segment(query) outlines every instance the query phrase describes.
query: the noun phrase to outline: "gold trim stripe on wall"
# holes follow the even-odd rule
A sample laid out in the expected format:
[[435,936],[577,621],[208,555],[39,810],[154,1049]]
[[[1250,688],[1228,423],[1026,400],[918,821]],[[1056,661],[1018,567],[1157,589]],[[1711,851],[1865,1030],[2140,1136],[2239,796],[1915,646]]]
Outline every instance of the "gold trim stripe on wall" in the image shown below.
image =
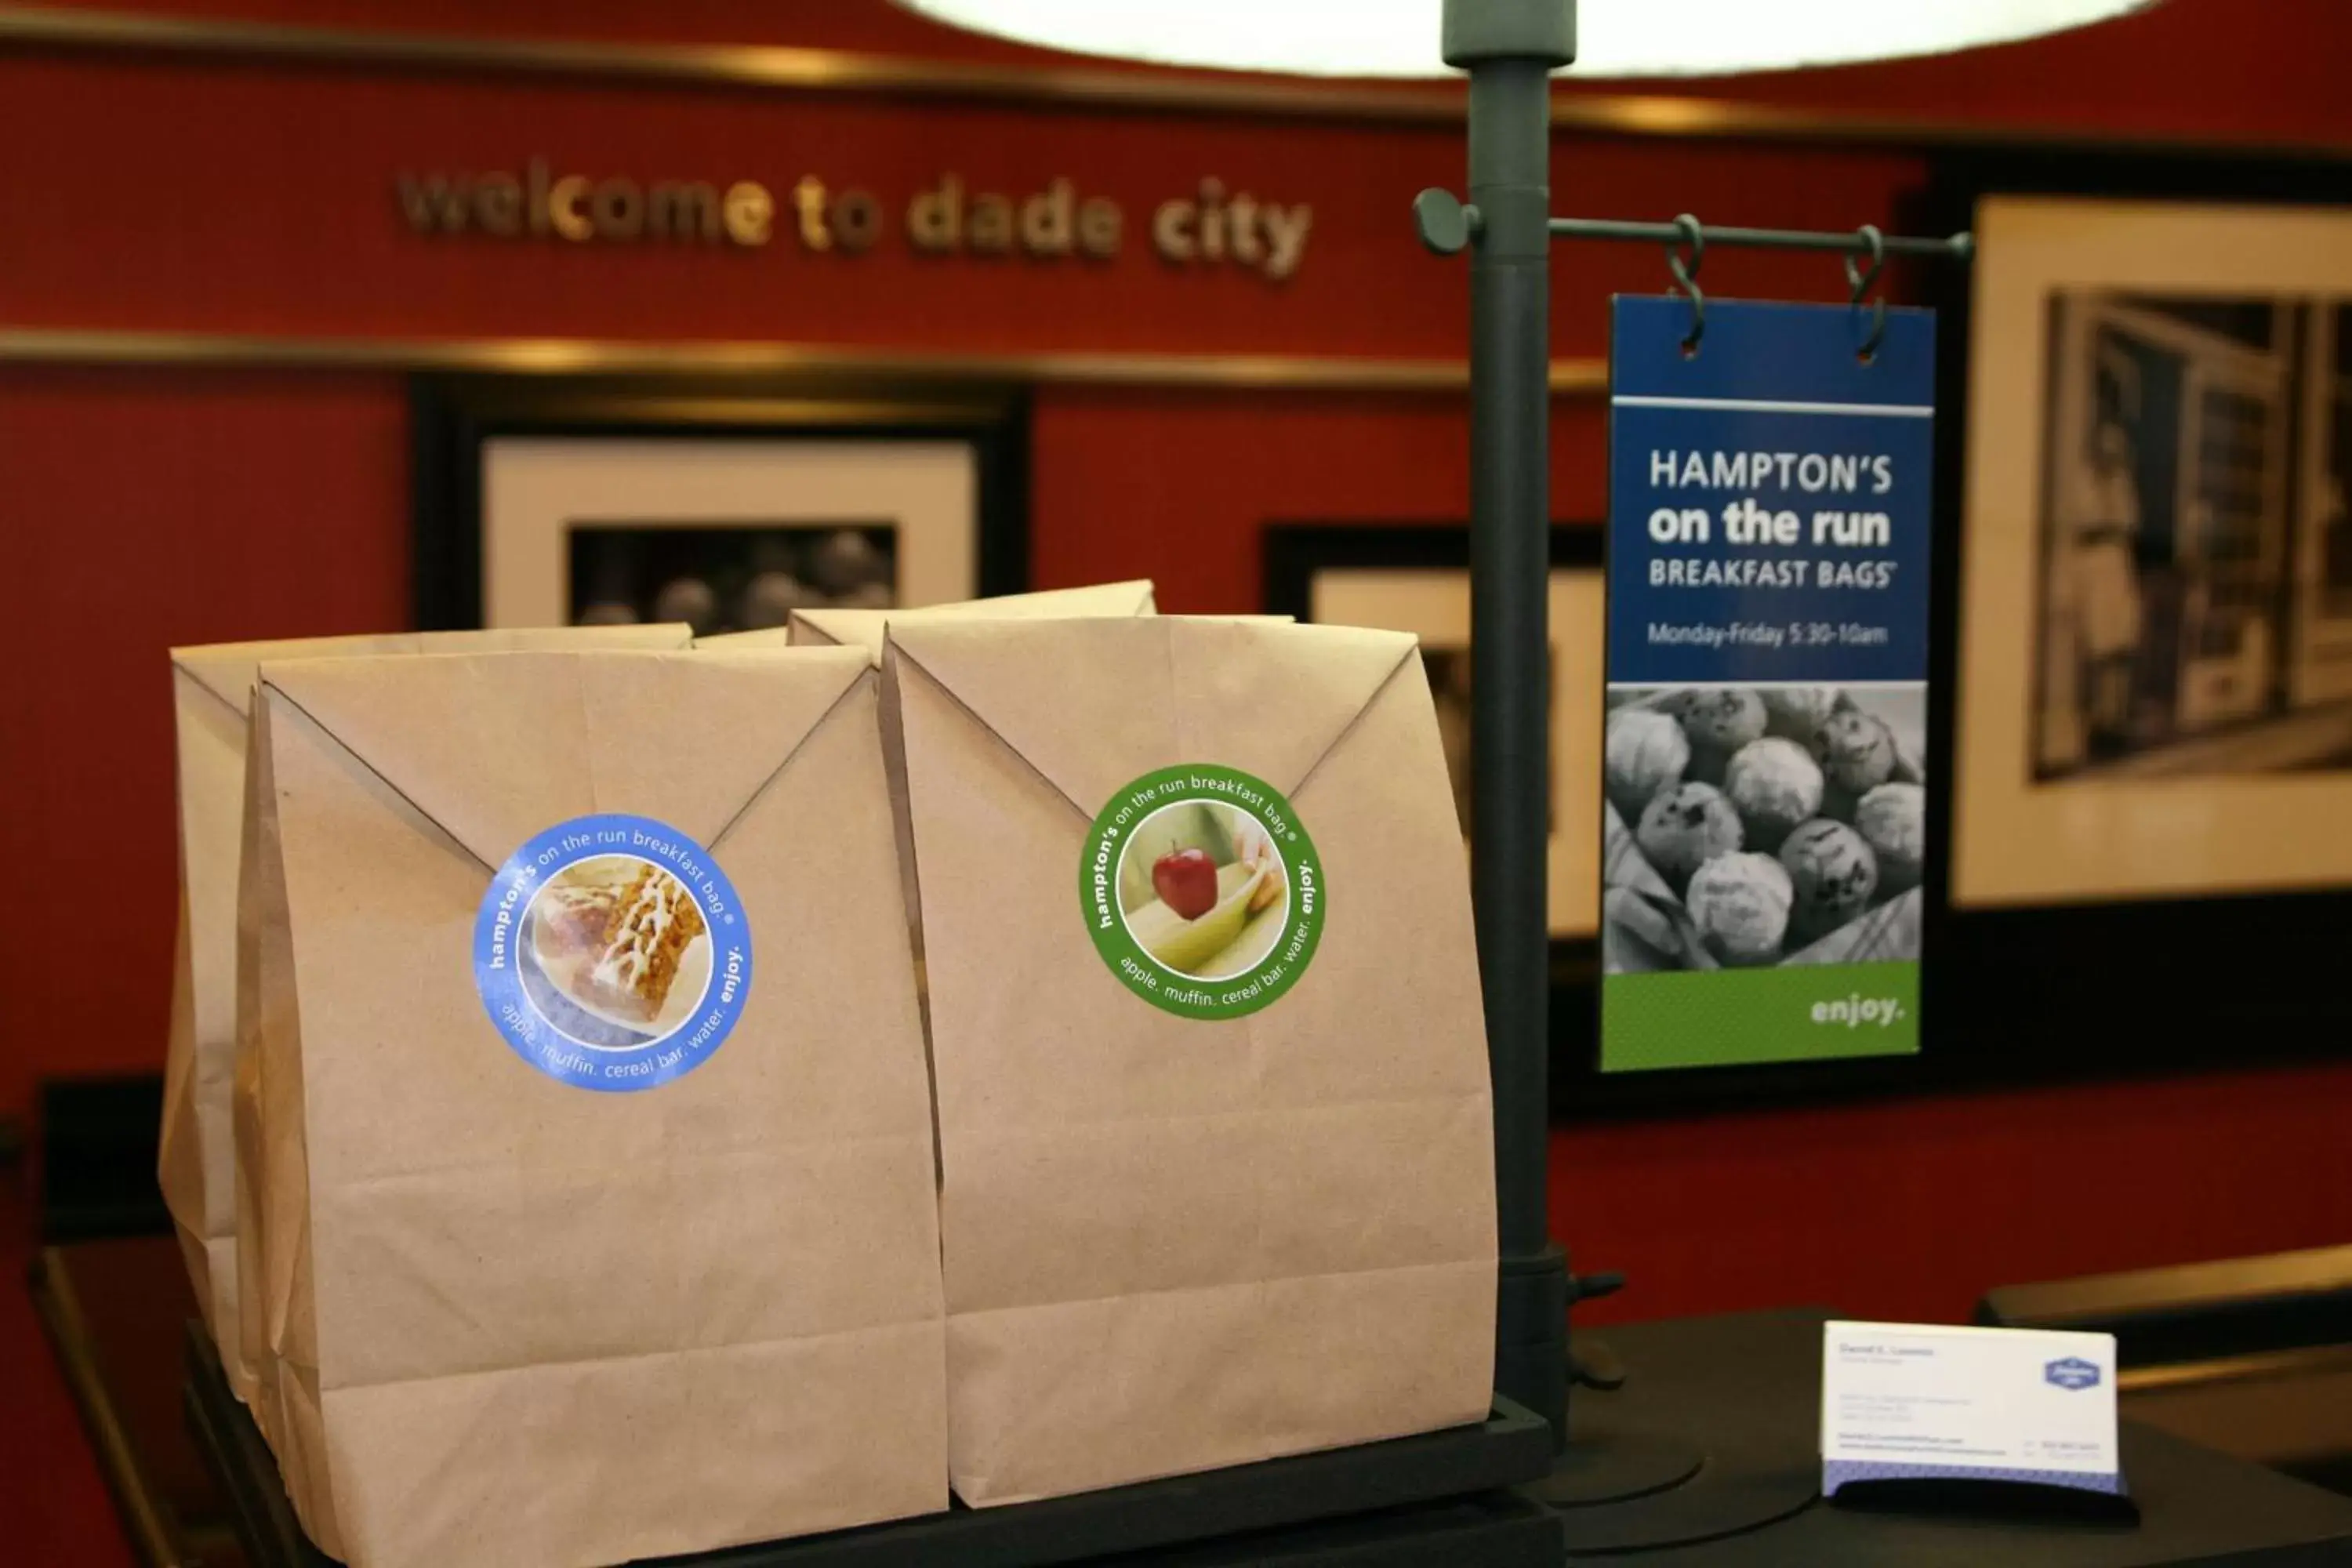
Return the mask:
[[[652,43],[478,37],[166,16],[58,6],[0,5],[0,47],[136,51],[388,68],[460,70],[710,84],[782,91],[953,99],[1126,110],[1447,125],[1463,123],[1465,99],[1454,83],[1379,84],[1281,78],[1251,79],[1152,69],[950,61],[782,46]],[[2191,144],[2175,137],[2064,128],[1996,128],[1957,121],[1840,114],[1699,97],[1601,93],[1567,88],[1553,94],[1554,121],[1559,130],[1622,137],[1848,143],[1905,148],[2015,144],[2190,150],[2194,146],[2352,159],[2352,144],[2297,145],[2242,137]]]
[[[1331,356],[1093,353],[947,353],[772,342],[627,341],[583,339],[357,339],[82,329],[0,328],[0,364],[73,364],[558,374],[818,374],[1044,384],[1381,393],[1445,393],[1467,389],[1467,363],[1458,360]],[[1556,396],[1594,396],[1606,391],[1608,367],[1600,359],[1564,359],[1551,363],[1551,384]]]

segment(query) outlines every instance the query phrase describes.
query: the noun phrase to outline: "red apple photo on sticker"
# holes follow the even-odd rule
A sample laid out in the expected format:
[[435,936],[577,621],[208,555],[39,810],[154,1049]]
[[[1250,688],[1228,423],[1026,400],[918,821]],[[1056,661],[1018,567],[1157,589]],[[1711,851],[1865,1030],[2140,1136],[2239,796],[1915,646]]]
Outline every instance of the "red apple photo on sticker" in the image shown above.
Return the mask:
[[1166,906],[1186,921],[1195,921],[1211,910],[1218,902],[1217,863],[1202,848],[1190,847],[1168,851],[1153,863],[1152,885]]
[[1215,801],[1192,800],[1161,806],[1134,826],[1122,851],[1118,879],[1119,906],[1131,937],[1157,964],[1188,979],[1220,980],[1246,974],[1262,962],[1286,930],[1288,910],[1287,873],[1282,857],[1261,822],[1241,808]]

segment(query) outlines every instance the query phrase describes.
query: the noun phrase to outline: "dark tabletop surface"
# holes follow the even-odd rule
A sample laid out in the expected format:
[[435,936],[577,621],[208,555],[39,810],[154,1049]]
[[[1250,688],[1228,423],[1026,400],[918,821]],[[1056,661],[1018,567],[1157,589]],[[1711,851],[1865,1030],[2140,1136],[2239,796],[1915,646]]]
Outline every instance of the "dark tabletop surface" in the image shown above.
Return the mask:
[[[1870,1514],[1815,1500],[1821,1323],[1830,1313],[1790,1311],[1683,1320],[1578,1332],[1613,1349],[1633,1376],[1619,1394],[1578,1394],[1579,1438],[1620,1439],[1650,1432],[1689,1444],[1707,1459],[1696,1482],[1638,1503],[1570,1512],[1565,1528],[1574,1562],[1638,1563],[1646,1568],[1727,1568],[1732,1564],[1853,1565],[2069,1565],[2352,1563],[2352,1500],[2126,1420],[2122,1436],[2126,1479],[2142,1515],[2137,1526],[1959,1514]],[[191,1535],[180,1551],[207,1564],[233,1560],[224,1507],[179,1419],[177,1332],[190,1308],[175,1247],[163,1239],[70,1247],[88,1343],[142,1473],[133,1484],[154,1491],[169,1518]],[[1611,1551],[1606,1542],[1660,1521],[1769,1515],[1787,1509],[1788,1516],[1717,1541],[1641,1552]]]
[[2192,1563],[2270,1564],[2352,1563],[2352,1500],[2126,1420],[2120,1436],[2126,1483],[2141,1516],[2137,1523],[2004,1516],[1955,1505],[1934,1512],[1876,1512],[1814,1500],[1776,1521],[1716,1541],[1637,1552],[1609,1550],[1611,1539],[1675,1511],[1706,1510],[1709,1490],[1790,1495],[1817,1480],[1822,1311],[1805,1310],[1681,1320],[1585,1332],[1614,1350],[1632,1375],[1619,1394],[1579,1394],[1578,1436],[1605,1440],[1643,1431],[1692,1437],[1708,1462],[1690,1485],[1636,1502],[1568,1513],[1568,1542],[1575,1563],[1638,1562],[1645,1568],[1727,1568],[1731,1564],[1900,1565],[1904,1568],[2063,1565],[2074,1568]]

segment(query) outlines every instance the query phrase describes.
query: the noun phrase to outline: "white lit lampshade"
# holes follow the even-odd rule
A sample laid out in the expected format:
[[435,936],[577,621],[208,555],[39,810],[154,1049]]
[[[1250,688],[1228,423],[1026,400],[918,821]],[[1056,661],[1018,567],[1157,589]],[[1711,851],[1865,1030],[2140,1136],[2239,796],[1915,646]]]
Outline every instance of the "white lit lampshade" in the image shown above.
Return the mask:
[[[2155,0],[1580,0],[1575,75],[1616,78],[1715,75],[1925,55],[2030,37],[2099,21],[2152,4]],[[1045,47],[1169,65],[1323,76],[1433,77],[1448,74],[1439,53],[1441,0],[898,0],[901,5],[950,25]]]

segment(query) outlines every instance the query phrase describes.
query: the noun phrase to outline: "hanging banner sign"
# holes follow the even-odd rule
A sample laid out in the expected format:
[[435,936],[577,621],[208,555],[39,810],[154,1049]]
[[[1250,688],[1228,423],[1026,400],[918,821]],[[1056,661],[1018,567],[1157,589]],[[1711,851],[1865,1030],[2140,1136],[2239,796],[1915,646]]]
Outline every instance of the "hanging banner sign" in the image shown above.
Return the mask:
[[1932,311],[1889,310],[1882,341],[1865,361],[1868,314],[1844,306],[1708,302],[1695,347],[1691,302],[1671,297],[1615,300],[1612,343],[1601,1065],[1605,1071],[1737,1065],[1916,1052],[1918,1047],[1935,328]]

